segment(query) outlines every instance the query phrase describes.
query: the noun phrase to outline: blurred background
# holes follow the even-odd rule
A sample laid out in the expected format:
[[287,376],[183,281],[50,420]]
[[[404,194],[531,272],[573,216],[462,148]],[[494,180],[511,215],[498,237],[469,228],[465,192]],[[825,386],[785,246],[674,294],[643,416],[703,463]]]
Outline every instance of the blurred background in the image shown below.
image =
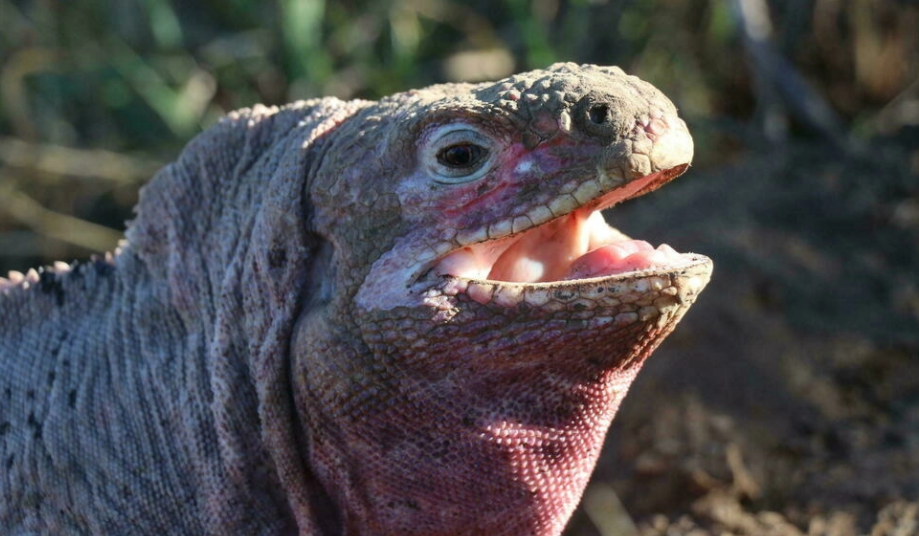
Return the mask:
[[695,169],[665,190],[610,212],[626,231],[712,255],[717,263],[715,280],[688,318],[650,363],[623,407],[586,499],[569,528],[570,534],[919,534],[919,293],[919,2],[912,0],[462,0],[337,1],[171,0],[0,0],[0,274],[113,249],[142,185],[193,136],[232,109],[326,95],[369,99],[437,82],[493,79],[560,61],[616,64],[661,88],[678,106],[696,139]]
[[375,2],[302,0],[256,1],[82,0],[78,2],[0,0],[0,265],[0,271],[23,269],[53,259],[69,260],[111,247],[136,199],[137,186],[176,154],[188,139],[230,110],[260,102],[274,104],[323,95],[374,99],[393,92],[445,81],[493,79],[559,61],[616,64],[658,86],[676,102],[693,129],[698,145],[697,168],[722,165],[766,144],[824,137],[867,139],[917,125],[916,80],[919,67],[919,10],[914,0],[831,0],[751,2],[720,0],[561,1],[396,0]]

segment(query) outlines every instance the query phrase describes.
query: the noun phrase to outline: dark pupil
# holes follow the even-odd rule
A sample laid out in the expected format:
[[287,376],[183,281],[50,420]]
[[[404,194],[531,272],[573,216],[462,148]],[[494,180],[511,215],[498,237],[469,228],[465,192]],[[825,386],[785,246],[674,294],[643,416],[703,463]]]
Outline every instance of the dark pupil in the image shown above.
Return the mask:
[[439,162],[444,165],[455,168],[464,168],[469,167],[477,163],[482,157],[484,153],[484,149],[480,146],[469,144],[460,144],[447,147],[440,151],[437,156]]

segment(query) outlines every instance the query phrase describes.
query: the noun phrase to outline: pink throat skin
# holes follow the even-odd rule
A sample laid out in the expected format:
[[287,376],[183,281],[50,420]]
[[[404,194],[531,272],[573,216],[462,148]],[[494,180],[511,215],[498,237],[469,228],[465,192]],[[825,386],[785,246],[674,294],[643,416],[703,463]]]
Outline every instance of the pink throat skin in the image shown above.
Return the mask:
[[645,241],[632,239],[606,223],[600,211],[624,200],[644,193],[668,181],[676,170],[666,170],[646,176],[608,193],[586,206],[513,236],[472,244],[450,253],[437,264],[435,270],[438,275],[446,275],[468,279],[523,283],[543,283],[601,277],[668,266],[680,262],[682,255],[666,244],[655,247]]

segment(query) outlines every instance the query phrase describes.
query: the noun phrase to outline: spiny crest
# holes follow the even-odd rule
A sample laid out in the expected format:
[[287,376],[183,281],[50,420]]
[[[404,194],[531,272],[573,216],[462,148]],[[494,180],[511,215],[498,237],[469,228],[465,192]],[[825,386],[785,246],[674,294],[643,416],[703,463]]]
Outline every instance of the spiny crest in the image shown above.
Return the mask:
[[103,275],[111,272],[115,258],[121,251],[120,247],[113,252],[107,252],[102,256],[94,255],[90,257],[89,261],[75,261],[69,264],[61,261],[55,261],[49,266],[44,266],[37,268],[31,268],[24,273],[16,270],[9,271],[7,277],[0,277],[0,293],[6,294],[14,289],[18,288],[24,291],[37,287],[44,291],[58,290],[62,279],[69,274],[73,273],[80,275],[90,268]]

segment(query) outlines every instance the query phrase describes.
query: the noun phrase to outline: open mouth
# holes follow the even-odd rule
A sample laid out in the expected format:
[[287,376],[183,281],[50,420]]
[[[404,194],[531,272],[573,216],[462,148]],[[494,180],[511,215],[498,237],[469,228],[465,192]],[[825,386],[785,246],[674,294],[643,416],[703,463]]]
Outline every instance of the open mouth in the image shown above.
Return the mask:
[[664,243],[656,248],[644,240],[633,240],[605,222],[601,211],[623,201],[652,191],[681,174],[689,166],[684,164],[645,176],[604,194],[565,214],[554,215],[551,219],[507,237],[470,244],[443,257],[435,267],[435,273],[465,279],[534,284],[613,276],[627,273],[667,267],[685,261],[685,257]]

